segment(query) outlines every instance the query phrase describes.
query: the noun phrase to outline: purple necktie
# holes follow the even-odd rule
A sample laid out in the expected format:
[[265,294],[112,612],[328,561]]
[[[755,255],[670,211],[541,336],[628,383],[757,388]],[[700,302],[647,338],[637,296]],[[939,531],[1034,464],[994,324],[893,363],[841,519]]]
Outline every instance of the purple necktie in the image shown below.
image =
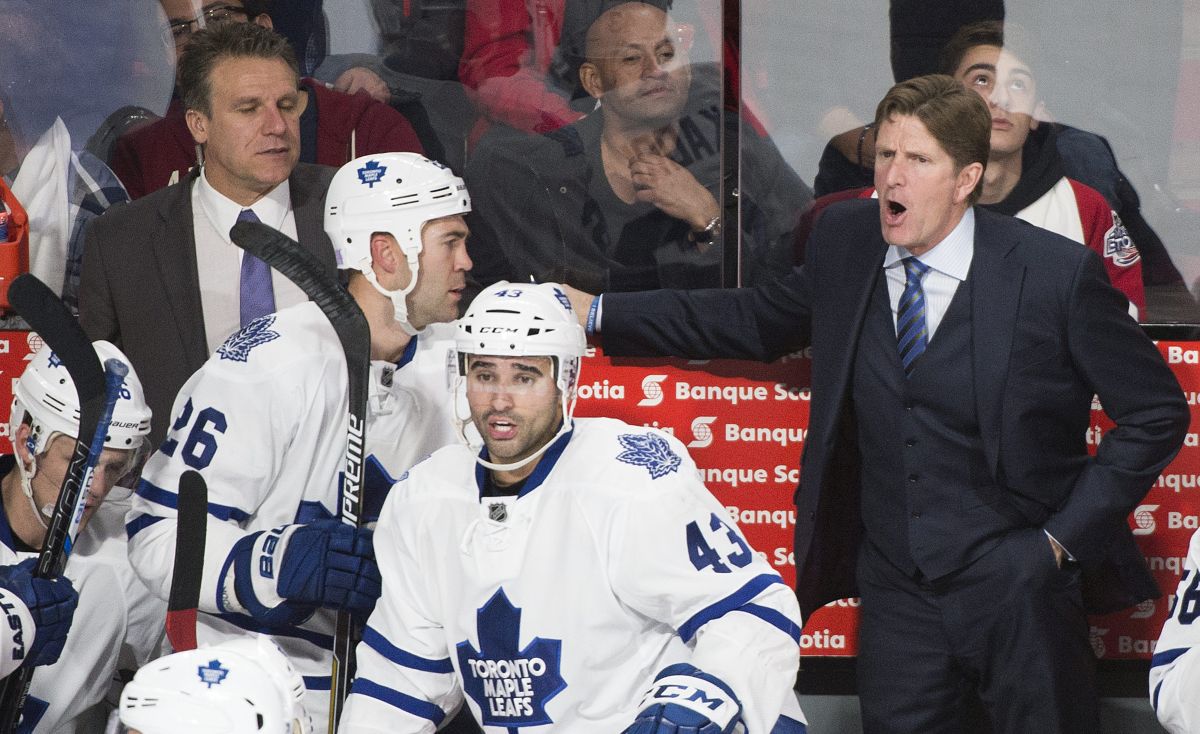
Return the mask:
[[[239,290],[240,304],[240,326],[244,327],[256,319],[276,311],[271,275],[271,268],[263,261],[248,252],[243,252],[240,274]],[[238,216],[238,221],[259,222],[258,218],[251,209],[243,209]]]

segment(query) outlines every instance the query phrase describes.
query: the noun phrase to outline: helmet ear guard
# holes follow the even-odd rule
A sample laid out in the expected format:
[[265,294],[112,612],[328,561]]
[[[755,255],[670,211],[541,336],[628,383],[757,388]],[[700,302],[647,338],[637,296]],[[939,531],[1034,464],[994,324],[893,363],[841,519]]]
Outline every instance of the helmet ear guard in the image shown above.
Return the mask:
[[505,357],[533,356],[550,358],[553,366],[555,383],[560,393],[563,422],[555,436],[531,456],[511,464],[496,464],[477,457],[480,464],[494,470],[513,470],[535,460],[559,438],[571,430],[582,357],[586,350],[586,338],[566,295],[558,283],[518,284],[501,281],[483,290],[473,301],[464,316],[456,322],[455,353],[448,366],[453,372],[450,376],[455,389],[455,417],[461,439],[470,445],[465,431],[471,417],[460,414],[462,400],[457,399],[464,394],[469,355]]
[[[396,319],[410,334],[418,332],[409,322],[405,298],[415,288],[419,274],[419,256],[422,250],[422,231],[425,224],[434,219],[465,214],[471,211],[470,198],[463,181],[444,165],[414,153],[386,153],[360,157],[342,166],[331,181],[326,197],[324,226],[333,246],[338,268],[359,271],[378,291],[392,299]],[[412,278],[403,289],[390,290],[381,286],[374,272],[371,251],[371,237],[378,232],[387,233],[395,238],[407,262]]]

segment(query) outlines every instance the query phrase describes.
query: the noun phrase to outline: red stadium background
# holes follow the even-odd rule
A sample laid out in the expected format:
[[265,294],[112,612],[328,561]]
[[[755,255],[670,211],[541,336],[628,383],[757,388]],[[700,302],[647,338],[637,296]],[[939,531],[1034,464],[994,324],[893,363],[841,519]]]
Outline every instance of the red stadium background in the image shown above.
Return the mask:
[[[809,414],[809,355],[801,351],[769,365],[737,361],[692,362],[681,360],[608,359],[596,350],[584,363],[577,414],[583,416],[612,415],[634,424],[655,426],[671,433],[687,445],[708,486],[738,522],[753,547],[777,569],[788,583],[794,583],[795,571],[791,552],[794,512],[792,501]],[[1178,377],[1193,412],[1193,423],[1182,451],[1128,520],[1155,576],[1167,595],[1131,610],[1092,619],[1092,644],[1098,656],[1108,660],[1148,659],[1172,600],[1192,532],[1200,525],[1200,438],[1195,417],[1200,399],[1200,346],[1195,342],[1160,342],[1158,347]],[[856,652],[856,600],[842,600],[817,611],[806,623],[801,643],[805,656],[853,656]],[[11,404],[12,387],[41,339],[26,331],[0,331],[0,406]],[[1093,448],[1112,425],[1095,404],[1087,441]],[[7,415],[0,430],[7,437]],[[0,440],[0,452],[12,449]]]

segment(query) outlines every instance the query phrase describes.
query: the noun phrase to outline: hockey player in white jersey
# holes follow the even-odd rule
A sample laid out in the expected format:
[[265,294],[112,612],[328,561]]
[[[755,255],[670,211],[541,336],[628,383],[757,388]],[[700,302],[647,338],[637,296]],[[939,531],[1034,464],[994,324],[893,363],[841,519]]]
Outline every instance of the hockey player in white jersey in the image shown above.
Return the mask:
[[[65,569],[66,580],[33,582],[43,590],[71,582],[79,592],[73,627],[67,634],[56,663],[35,669],[23,713],[21,731],[38,732],[90,731],[93,714],[103,723],[103,713],[88,710],[104,700],[126,638],[143,634],[133,629],[140,614],[118,568],[107,557],[84,550],[92,530],[89,523],[117,481],[138,465],[150,426],[150,416],[137,375],[131,370],[125,379],[87,497],[79,539]],[[33,357],[15,386],[8,430],[14,453],[0,457],[0,493],[3,497],[3,512],[0,518],[0,566],[21,562],[20,569],[32,568],[33,560],[44,544],[46,530],[72,454],[79,428],[79,401],[70,374],[49,347],[43,346]],[[55,637],[55,627],[72,623],[67,609],[50,604],[40,615],[28,655],[48,657],[48,651],[37,651],[43,631]],[[100,341],[93,343],[100,359],[116,358],[128,363],[127,358],[111,343]],[[161,631],[161,616],[152,625]],[[0,576],[10,576],[8,568]]]
[[213,646],[175,653],[153,661],[142,667],[122,692],[118,718],[128,734],[313,734],[313,724],[303,704],[305,693],[304,682],[283,652],[266,636],[236,638]]
[[339,730],[346,733],[429,734],[464,701],[486,732],[551,731],[575,734],[627,734],[803,732],[805,727],[793,690],[799,659],[800,616],[794,593],[752,549],[702,482],[683,445],[668,434],[610,419],[572,419],[585,337],[560,286],[499,283],[481,292],[458,324],[456,359],[450,367],[462,393],[459,403],[483,438],[482,448],[459,444],[441,449],[406,473],[385,502],[375,539],[384,590],[357,649],[358,673]]
[[1200,530],[1191,537],[1182,577],[1176,590],[1173,605],[1159,637],[1151,663],[1149,678],[1150,700],[1161,724],[1172,734],[1195,734],[1200,731],[1200,614]]
[[[254,321],[230,338],[183,387],[174,404],[173,425],[144,472],[127,523],[130,559],[141,578],[164,599],[172,582],[179,478],[188,468],[198,471],[207,482],[209,514],[200,601],[199,643],[211,644],[250,632],[270,634],[302,674],[310,694],[306,704],[321,732],[326,728],[334,619],[337,609],[368,615],[380,590],[369,528],[354,528],[338,520],[348,423],[346,360],[335,332],[317,306],[309,301]],[[421,457],[454,439],[444,366],[470,261],[466,251],[468,194],[461,180],[445,167],[416,154],[392,153],[360,157],[339,169],[328,190],[325,224],[350,292],[368,318],[372,356],[365,471],[366,521],[374,518],[395,477]]]

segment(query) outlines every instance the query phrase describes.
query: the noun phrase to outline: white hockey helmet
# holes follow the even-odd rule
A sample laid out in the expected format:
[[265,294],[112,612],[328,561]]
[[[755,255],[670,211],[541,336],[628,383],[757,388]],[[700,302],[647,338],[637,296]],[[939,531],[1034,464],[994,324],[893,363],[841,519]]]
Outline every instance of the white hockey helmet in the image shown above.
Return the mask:
[[[33,356],[13,390],[14,395],[10,415],[10,438],[14,441],[18,427],[27,420],[32,432],[26,446],[36,456],[44,452],[52,435],[63,434],[74,438],[78,436],[80,407],[74,383],[66,368],[47,345],[43,345]],[[145,444],[150,430],[151,412],[145,401],[142,384],[131,366],[114,409],[112,419],[104,444],[106,449],[137,450]],[[106,341],[95,341],[93,345],[101,362],[114,357],[129,365],[129,360],[117,347]]]
[[[486,288],[476,296],[464,315],[456,322],[455,353],[451,366],[456,394],[464,392],[468,355],[483,355],[507,357],[530,356],[550,357],[553,364],[555,383],[560,392],[563,415],[563,423],[557,434],[534,454],[516,463],[501,465],[478,459],[481,464],[491,469],[510,470],[518,468],[537,458],[559,438],[571,429],[582,357],[586,351],[586,336],[562,287],[556,283],[524,284],[501,281]],[[456,399],[456,421],[461,439],[467,441],[466,428],[469,418],[458,415],[459,403]]]
[[[363,156],[344,164],[334,176],[327,192],[324,225],[333,246],[339,269],[359,270],[380,292],[392,299],[396,319],[411,333],[417,333],[409,322],[405,297],[415,288],[419,274],[418,257],[422,249],[422,229],[425,222],[443,217],[465,214],[471,211],[470,198],[463,180],[442,164],[415,153],[398,152]],[[378,232],[390,233],[395,238],[408,263],[412,278],[405,288],[393,291],[382,288],[373,273],[370,243],[372,234]]]
[[122,691],[118,714],[122,724],[145,734],[210,734],[214,732],[233,734],[312,734],[314,727],[303,703],[305,692],[303,680],[277,645],[264,635],[234,639],[212,646],[172,654],[144,665]]

